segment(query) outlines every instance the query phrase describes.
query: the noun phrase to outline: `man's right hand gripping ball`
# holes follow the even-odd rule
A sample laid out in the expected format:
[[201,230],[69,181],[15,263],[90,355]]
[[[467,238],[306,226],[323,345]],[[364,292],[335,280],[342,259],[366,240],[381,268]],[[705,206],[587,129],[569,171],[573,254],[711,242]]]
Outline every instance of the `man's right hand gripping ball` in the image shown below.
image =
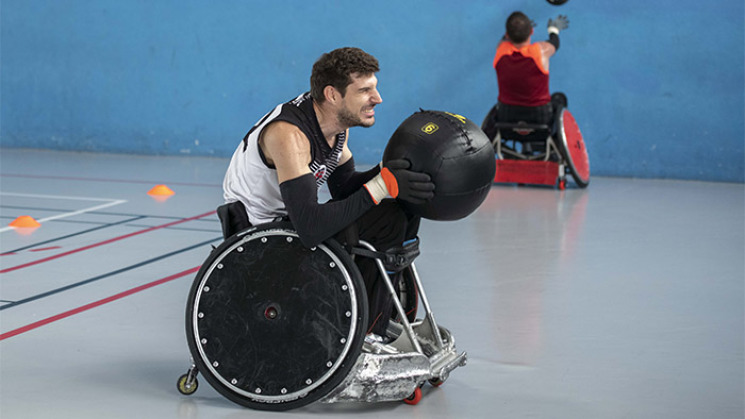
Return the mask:
[[381,164],[381,172],[364,185],[370,195],[376,204],[389,195],[394,198],[400,199],[415,204],[421,204],[433,198],[434,194],[435,186],[429,175],[425,173],[408,170],[411,166],[409,161],[404,159],[389,160],[386,165]]

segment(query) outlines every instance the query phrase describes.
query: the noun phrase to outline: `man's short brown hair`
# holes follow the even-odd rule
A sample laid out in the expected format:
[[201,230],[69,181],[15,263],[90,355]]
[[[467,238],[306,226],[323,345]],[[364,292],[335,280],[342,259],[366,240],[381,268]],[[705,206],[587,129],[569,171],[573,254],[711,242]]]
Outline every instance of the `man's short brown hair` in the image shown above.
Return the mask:
[[352,83],[351,75],[356,73],[362,75],[366,75],[373,74],[379,71],[378,59],[358,48],[350,47],[343,47],[324,54],[317,60],[313,66],[310,80],[311,84],[311,95],[317,103],[322,103],[325,99],[323,91],[326,86],[330,85],[337,89],[344,96],[348,85]]

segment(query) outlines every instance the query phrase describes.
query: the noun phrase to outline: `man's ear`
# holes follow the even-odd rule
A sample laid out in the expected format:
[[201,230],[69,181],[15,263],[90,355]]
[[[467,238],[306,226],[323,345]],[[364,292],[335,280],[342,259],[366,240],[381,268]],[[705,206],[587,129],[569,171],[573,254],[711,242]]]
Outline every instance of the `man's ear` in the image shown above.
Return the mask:
[[323,90],[325,99],[329,102],[333,104],[337,104],[337,100],[341,99],[341,95],[339,91],[332,86],[331,85],[327,85]]

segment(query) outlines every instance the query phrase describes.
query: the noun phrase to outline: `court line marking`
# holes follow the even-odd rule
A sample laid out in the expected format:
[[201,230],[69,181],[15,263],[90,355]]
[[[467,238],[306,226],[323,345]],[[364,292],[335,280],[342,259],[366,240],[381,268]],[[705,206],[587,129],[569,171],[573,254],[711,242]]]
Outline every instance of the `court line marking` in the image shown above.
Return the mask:
[[[0,195],[23,197],[31,198],[50,199],[82,200],[87,201],[103,201],[107,203],[95,206],[44,218],[37,220],[40,223],[70,217],[81,214],[106,208],[128,202],[127,200],[115,199],[116,200],[109,199],[82,197],[63,196],[53,195],[47,195],[31,194],[7,192],[0,192]],[[0,233],[13,230],[16,228],[9,226],[0,229]]]
[[0,195],[6,195],[24,197],[32,198],[49,199],[58,199],[77,200],[100,201],[108,202],[109,201],[113,201],[116,199],[107,198],[85,197],[77,196],[59,195],[37,194],[33,194],[13,192],[0,192]]
[[36,252],[52,250],[60,249],[62,247],[60,246],[48,246],[50,247],[39,248],[35,248],[28,250],[31,252]]
[[0,177],[14,177],[38,179],[72,180],[77,181],[103,182],[114,183],[148,184],[152,185],[165,183],[171,185],[205,187],[209,187],[222,186],[222,183],[216,183],[212,184],[208,183],[169,181],[164,182],[160,181],[156,182],[155,181],[105,178],[92,178],[80,177],[62,176],[40,175],[17,174],[9,173],[7,174],[0,174]]
[[8,268],[0,270],[0,273],[5,273],[32,266],[45,262],[97,247],[149,232],[160,229],[206,217],[215,214],[215,209],[206,213],[156,226],[151,227],[141,230],[95,243],[51,256]]
[[57,237],[47,240],[18,248],[5,252],[0,253],[0,256],[13,254],[24,250],[36,248],[35,247],[51,243],[84,234],[110,227],[140,220],[148,217],[144,215],[141,215],[111,223],[108,223],[85,230],[80,231],[66,235]]
[[84,280],[44,292],[39,294],[14,301],[8,301],[6,305],[0,306],[0,311],[38,300],[56,294],[113,276],[162,260],[172,256],[192,250],[222,239],[222,236],[208,240],[146,260],[112,271]]
[[[0,209],[16,209],[34,211],[59,212],[64,210],[60,209],[39,207],[21,206],[8,205],[0,204]],[[142,216],[141,214],[125,213],[114,212],[108,211],[91,211],[90,214],[102,215],[109,216],[128,216],[126,217]],[[162,215],[148,214],[150,215],[144,215],[148,218],[157,219],[179,219],[182,217]],[[11,218],[6,216],[3,218]]]
[[196,272],[201,268],[198,266],[169,276],[125,291],[103,299],[88,304],[30,324],[7,332],[0,335],[0,341],[35,329],[40,327],[57,321],[86,311],[140,292]]

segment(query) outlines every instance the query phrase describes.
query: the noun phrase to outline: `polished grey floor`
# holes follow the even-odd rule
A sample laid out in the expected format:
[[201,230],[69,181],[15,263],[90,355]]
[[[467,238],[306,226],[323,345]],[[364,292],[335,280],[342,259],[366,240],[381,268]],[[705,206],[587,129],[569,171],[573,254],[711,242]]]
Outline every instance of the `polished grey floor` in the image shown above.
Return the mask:
[[[316,405],[285,413],[256,412],[227,401],[202,380],[199,390],[189,398],[178,393],[174,382],[190,365],[183,324],[185,299],[195,270],[221,236],[214,209],[221,201],[221,181],[227,159],[109,155],[2,149],[0,167],[0,418],[250,418],[273,417],[499,418],[742,418],[744,393],[745,200],[743,184],[595,178],[587,190],[495,185],[481,208],[464,221],[422,223],[422,254],[416,262],[439,322],[453,331],[459,348],[469,353],[469,365],[454,371],[442,388],[425,387],[424,400],[414,407],[401,403]],[[38,229],[23,231],[6,227],[16,217],[27,214],[42,222]],[[157,184],[167,184],[176,194],[164,201],[154,200],[146,192]]]

